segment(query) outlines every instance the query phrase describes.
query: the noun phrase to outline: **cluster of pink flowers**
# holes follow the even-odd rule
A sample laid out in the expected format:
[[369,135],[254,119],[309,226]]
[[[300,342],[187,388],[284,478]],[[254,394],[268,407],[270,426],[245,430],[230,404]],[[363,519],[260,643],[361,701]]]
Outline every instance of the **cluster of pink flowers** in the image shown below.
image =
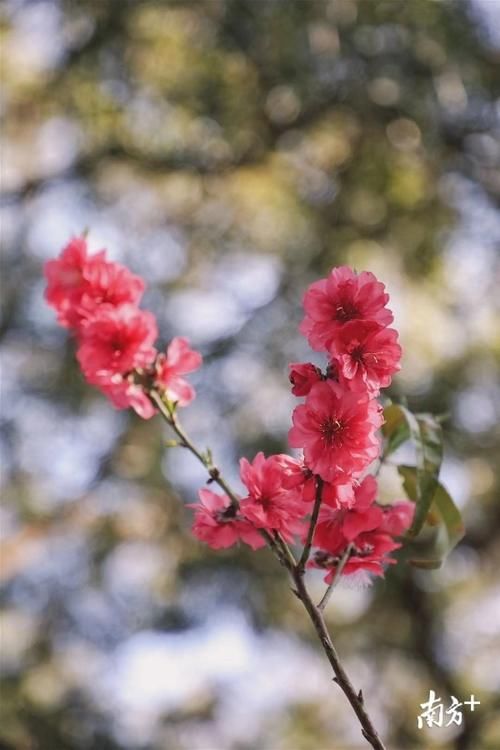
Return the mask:
[[45,295],[47,301],[57,312],[59,323],[73,332],[78,344],[77,357],[83,373],[88,382],[97,387],[120,409],[132,408],[146,420],[157,412],[147,392],[153,387],[172,401],[184,406],[194,399],[195,391],[182,376],[197,369],[201,364],[201,355],[191,349],[186,338],[177,337],[172,340],[165,353],[159,353],[154,345],[158,336],[158,328],[154,314],[138,307],[145,288],[144,281],[121,264],[107,260],[105,250],[89,256],[86,238],[76,237],[63,249],[59,257],[44,264],[47,283]]
[[321,508],[314,541],[318,550],[312,561],[313,566],[327,569],[326,583],[330,583],[333,578],[336,566],[346,550],[347,545],[352,544],[352,553],[348,558],[343,570],[344,576],[363,571],[377,575],[383,575],[382,563],[395,562],[386,555],[401,546],[393,538],[403,533],[412,522],[414,505],[407,501],[400,501],[390,505],[382,506],[376,503],[377,491],[377,480],[371,475],[367,475],[354,489],[354,502],[349,506],[333,506],[325,502]]
[[384,286],[370,273],[357,274],[347,267],[332,269],[328,277],[312,284],[304,295],[305,316],[300,328],[314,350],[326,353],[327,365],[324,372],[313,363],[294,363],[289,366],[293,394],[306,400],[294,409],[289,441],[291,446],[302,450],[302,456],[274,455],[267,458],[260,452],[252,463],[241,458],[240,475],[247,492],[236,509],[229,498],[202,490],[195,514],[194,534],[214,548],[228,547],[240,540],[256,548],[264,543],[257,531],[278,534],[288,542],[306,539],[309,519],[317,494],[321,490],[321,506],[313,540],[314,551],[308,566],[326,569],[326,582],[332,581],[337,566],[349,546],[350,553],[342,573],[364,581],[370,574],[383,575],[384,565],[395,561],[388,555],[401,545],[394,539],[410,527],[414,505],[404,500],[387,507],[377,503],[377,480],[367,471],[380,454],[379,429],[383,422],[382,410],[377,398],[381,388],[389,386],[393,374],[399,370],[401,354],[397,332],[388,326],[393,320]]
[[[377,503],[377,481],[368,471],[380,452],[379,429],[384,421],[377,397],[399,369],[401,354],[397,332],[389,326],[393,319],[384,285],[368,272],[357,274],[348,267],[334,268],[327,278],[311,284],[304,296],[305,316],[300,328],[313,350],[327,355],[325,371],[311,362],[290,364],[291,393],[305,400],[293,410],[293,425],[289,433],[290,446],[301,451],[300,456],[258,454],[251,463],[243,457],[240,462],[240,476],[246,492],[239,498],[218,494],[207,488],[200,490],[194,518],[193,534],[214,549],[229,547],[240,541],[255,549],[264,546],[266,535],[292,543],[307,539],[312,508],[321,501],[313,539],[313,553],[308,565],[326,570],[326,582],[331,581],[347,550],[350,554],[342,572],[345,576],[383,575],[383,565],[393,561],[389,554],[401,545],[394,539],[410,527],[414,505],[403,500],[387,507]],[[164,354],[154,348],[158,333],[155,315],[139,308],[145,282],[122,265],[107,260],[105,250],[89,256],[85,237],[76,237],[64,249],[58,258],[45,264],[46,299],[57,311],[59,323],[73,331],[78,345],[77,357],[86,380],[100,389],[119,408],[132,408],[146,420],[156,412],[149,394],[153,391],[182,406],[191,402],[196,392],[183,376],[201,366],[201,355],[190,348],[186,338],[174,337]]]
[[377,503],[377,480],[367,472],[380,453],[379,429],[383,422],[382,410],[377,398],[381,389],[390,385],[392,377],[400,368],[401,351],[397,332],[389,327],[394,316],[387,306],[389,298],[384,286],[369,272],[356,273],[346,266],[332,269],[328,277],[311,284],[304,296],[305,315],[299,329],[307,338],[311,348],[327,356],[325,373],[311,363],[296,363],[289,365],[293,394],[306,399],[293,411],[293,426],[289,433],[290,446],[303,449],[305,465],[313,475],[319,476],[323,482],[322,502],[313,541],[316,550],[309,565],[327,570],[326,581],[331,581],[347,547],[352,551],[343,570],[343,575],[366,579],[366,574],[383,575],[383,565],[394,561],[387,555],[401,545],[394,539],[411,525],[414,505],[403,500],[387,507]]
[[[347,576],[383,575],[383,565],[394,560],[387,555],[401,545],[393,539],[409,527],[413,514],[413,505],[405,500],[386,507],[377,503],[377,480],[366,472],[380,453],[380,441],[377,433],[383,422],[381,407],[377,399],[381,389],[390,385],[392,377],[400,368],[401,351],[396,330],[389,327],[394,317],[387,306],[389,297],[383,284],[367,271],[357,274],[348,267],[334,268],[327,278],[311,284],[304,296],[305,315],[299,329],[307,338],[311,348],[326,355],[328,362],[324,373],[311,363],[290,364],[290,378],[294,395],[305,397],[305,402],[295,408],[289,437],[290,445],[303,450],[305,466],[323,481],[322,503],[313,540],[316,550],[309,565],[328,570],[325,581],[331,581],[347,547],[352,551],[342,572]],[[332,488],[336,488],[336,496],[331,500]]]

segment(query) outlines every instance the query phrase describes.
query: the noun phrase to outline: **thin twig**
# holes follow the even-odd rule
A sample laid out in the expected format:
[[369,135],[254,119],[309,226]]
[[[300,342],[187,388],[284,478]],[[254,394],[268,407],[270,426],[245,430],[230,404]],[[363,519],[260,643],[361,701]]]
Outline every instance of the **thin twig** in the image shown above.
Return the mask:
[[305,585],[304,577],[296,567],[294,578],[297,596],[302,602],[309,616],[335,675],[334,680],[342,690],[352,707],[362,728],[362,735],[374,750],[387,750],[379,736],[365,708],[362,691],[356,691],[342,665],[325,623],[322,612],[314,603]]
[[[294,583],[294,592],[305,607],[334,673],[334,680],[342,690],[350,703],[360,723],[362,735],[374,750],[386,750],[376,731],[364,706],[364,699],[361,691],[356,691],[345,672],[327,629],[321,609],[315,605],[306,587],[304,577],[304,569],[310,550],[321,503],[321,491],[320,482],[317,482],[317,492],[306,544],[308,548],[307,555],[303,554],[297,563],[290,549],[279,533],[273,535],[264,529],[259,530],[268,545],[279,561],[288,571]],[[236,508],[239,508],[239,501],[237,496],[222,477],[218,468],[213,462],[210,454],[204,454],[196,448],[180,424],[173,410],[169,409],[158,392],[151,390],[150,397],[164,418],[180,439],[180,444],[188,449],[207,469],[211,480],[215,482],[222,488]]]
[[290,571],[297,566],[297,562],[295,558],[293,553],[288,545],[279,532],[274,531],[274,537],[283,554],[287,561],[287,566]]
[[353,549],[353,543],[350,543],[347,547],[338,563],[334,576],[319,604],[317,605],[319,610],[323,611],[327,604],[332,594],[334,589],[338,583],[342,574],[344,568]]
[[306,542],[304,546],[303,551],[298,564],[298,569],[302,574],[304,573],[306,564],[309,558],[321,504],[322,500],[323,482],[322,478],[318,475],[316,477],[316,488],[315,499],[310,521]]
[[208,472],[210,480],[216,483],[226,494],[230,500],[231,504],[235,509],[239,509],[239,500],[237,496],[221,475],[219,468],[214,463],[210,456],[198,450],[180,424],[174,411],[169,409],[165,404],[160,394],[154,390],[150,390],[150,397],[160,412],[162,416],[172,428],[180,439],[182,446],[186,448],[204,465]]
[[[293,578],[294,561],[292,554],[292,561],[280,542],[284,541],[274,533],[274,535],[264,529],[257,529],[275,555],[280,563],[290,574]],[[291,553],[287,545],[287,551]]]

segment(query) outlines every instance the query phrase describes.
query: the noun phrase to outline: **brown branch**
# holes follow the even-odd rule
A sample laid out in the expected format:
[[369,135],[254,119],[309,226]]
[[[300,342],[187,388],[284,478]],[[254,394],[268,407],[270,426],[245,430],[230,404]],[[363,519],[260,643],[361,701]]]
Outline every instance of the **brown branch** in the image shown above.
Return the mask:
[[345,566],[351,553],[353,547],[353,543],[350,543],[347,547],[338,563],[332,582],[329,585],[324,595],[318,605],[319,610],[323,611],[327,604],[335,588],[339,581]]
[[306,564],[309,558],[310,552],[312,546],[313,540],[322,500],[323,482],[322,478],[318,475],[316,477],[316,489],[314,505],[309,526],[306,542],[304,546],[303,551],[298,564],[298,568],[299,572],[304,573]]
[[[322,497],[322,482],[318,477],[317,484],[317,491],[306,544],[300,559],[297,563],[288,546],[277,532],[274,536],[265,530],[261,530],[262,535],[282,566],[286,568],[294,584],[294,593],[302,603],[307,612],[334,673],[334,680],[344,693],[359,721],[363,736],[374,750],[386,750],[364,706],[364,699],[361,691],[356,691],[343,667],[326,626],[321,608],[315,605],[306,587],[304,577],[305,564],[309,555]],[[213,463],[210,454],[204,454],[195,447],[180,424],[173,408],[167,406],[160,394],[152,388],[150,398],[159,410],[161,415],[172,428],[180,439],[180,445],[187,448],[207,469],[210,479],[218,484],[226,493],[235,507],[239,508],[238,497],[223,478],[217,466]]]
[[297,595],[303,604],[315,629],[324,651],[335,675],[334,680],[343,691],[354,711],[362,728],[362,733],[364,737],[374,750],[386,750],[385,746],[379,736],[364,706],[364,699],[361,691],[357,692],[354,688],[342,665],[325,623],[322,612],[313,602],[305,585],[304,577],[296,567],[294,574],[294,579],[297,590]]
[[208,472],[209,476],[209,480],[215,482],[226,494],[229,498],[232,506],[237,510],[239,507],[239,500],[237,496],[221,475],[219,468],[215,465],[209,452],[203,453],[197,449],[180,424],[175,413],[175,409],[169,409],[158,392],[152,389],[149,394],[151,399],[163,417],[180,439],[180,445],[186,448],[204,465]]

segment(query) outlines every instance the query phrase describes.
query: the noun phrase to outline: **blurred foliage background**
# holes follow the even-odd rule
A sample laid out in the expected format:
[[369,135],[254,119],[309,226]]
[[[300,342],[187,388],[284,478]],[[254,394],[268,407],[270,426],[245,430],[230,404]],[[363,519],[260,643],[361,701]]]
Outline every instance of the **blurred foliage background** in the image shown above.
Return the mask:
[[[149,282],[145,305],[157,314],[165,343],[174,334],[188,335],[205,356],[204,369],[193,378],[200,396],[184,415],[195,441],[212,446],[218,463],[237,485],[237,457],[285,449],[292,405],[287,382],[286,363],[310,357],[297,331],[304,286],[340,262],[373,271],[387,283],[405,351],[404,366],[392,389],[415,409],[448,414],[443,481],[463,510],[468,534],[440,571],[422,572],[401,563],[370,589],[339,589],[327,612],[339,649],[391,748],[491,750],[500,747],[499,430],[500,141],[500,8],[498,0],[216,0],[178,1],[4,0],[1,11],[3,149],[2,164],[3,323],[2,328],[2,672],[0,748],[7,750],[351,750],[363,747],[355,721],[319,652],[308,623],[271,555],[241,549],[214,554],[191,539],[185,502],[192,502],[205,477],[189,456],[165,448],[163,425],[117,411],[85,385],[74,362],[74,347],[43,302],[42,263],[87,226],[92,248],[105,247]],[[475,694],[482,704],[458,726],[418,731],[415,719],[432,688],[446,703]],[[390,500],[402,494],[396,470],[388,465],[381,478],[383,495]]]

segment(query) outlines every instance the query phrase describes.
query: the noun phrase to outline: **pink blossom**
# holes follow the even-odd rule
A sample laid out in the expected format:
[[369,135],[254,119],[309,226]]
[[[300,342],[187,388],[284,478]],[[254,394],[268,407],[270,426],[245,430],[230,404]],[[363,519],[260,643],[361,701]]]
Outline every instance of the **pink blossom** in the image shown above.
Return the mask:
[[324,482],[322,494],[322,502],[335,508],[350,508],[354,504],[355,498],[352,480],[346,481],[345,477],[341,476],[335,483]]
[[314,383],[321,381],[322,377],[320,369],[311,363],[291,363],[289,366],[289,379],[292,385],[292,393],[297,396],[306,396]]
[[368,393],[373,399],[379,395],[379,389],[374,387],[370,387],[364,382],[362,378],[355,378],[349,379],[344,375],[340,361],[333,357],[329,361],[326,371],[326,379],[337,383],[341,386],[343,390],[360,393]]
[[[350,555],[343,569],[343,576],[351,577],[361,583],[370,583],[370,575],[384,576],[384,565],[393,564],[397,561],[387,555],[402,546],[393,540],[390,535],[373,530],[361,534],[357,537]],[[324,579],[326,583],[331,583],[334,577],[337,566],[345,550],[345,543],[339,544],[336,550],[316,552],[312,559],[309,567],[323,568],[329,570]]]
[[312,473],[308,470],[303,461],[285,454],[274,454],[273,459],[281,472],[281,478],[280,482],[285,489],[292,489],[302,485],[306,477],[313,477]]
[[195,517],[192,529],[194,535],[214,549],[226,548],[231,546],[240,540],[247,544],[255,550],[265,545],[264,540],[258,531],[246,520],[241,516],[228,497],[217,494],[208,489],[201,489],[199,493],[200,503],[187,505],[195,510]]
[[304,508],[300,501],[300,496],[296,489],[284,487],[284,475],[282,465],[283,456],[271,456],[267,459],[261,451],[256,456],[251,464],[245,457],[240,460],[240,473],[241,479],[248,491],[248,497],[241,501],[241,508],[243,515],[257,527],[281,532],[287,541],[292,541],[295,534],[299,533],[303,529]]
[[344,377],[344,376],[338,362],[334,359],[331,359],[328,364],[326,371],[326,379],[331,380],[337,383],[345,390],[355,391],[358,390],[366,391],[366,386],[359,389],[356,388],[356,384]]
[[195,389],[181,376],[199,368],[202,362],[200,353],[190,348],[188,340],[182,337],[175,337],[168,346],[166,354],[158,355],[155,368],[156,372],[154,379],[155,385],[166,394],[167,398],[177,403],[181,406],[185,406],[195,398]]
[[79,307],[79,312],[85,322],[101,305],[108,304],[116,307],[128,303],[137,305],[141,299],[145,286],[143,279],[133,273],[123,265],[105,260],[104,252],[90,256],[85,268],[85,283]]
[[[311,506],[316,498],[317,484],[316,477],[303,460],[294,459],[286,455],[282,454],[275,457],[282,467],[284,488],[289,489],[295,488],[300,490],[300,499]],[[332,483],[323,481],[321,493],[322,501],[335,507],[350,507],[354,502],[354,494],[352,482],[348,481]]]
[[312,566],[330,569],[324,581],[331,582],[338,564],[348,545],[352,544],[352,551],[343,570],[343,575],[349,576],[355,574],[359,577],[361,572],[383,576],[383,565],[396,561],[387,554],[402,546],[392,538],[401,534],[410,526],[413,517],[414,507],[411,502],[401,501],[389,506],[376,505],[377,483],[373,476],[369,475],[355,488],[355,502],[353,507],[349,509],[334,510],[322,505],[314,537],[314,545],[320,549],[313,558]]
[[361,533],[379,528],[383,519],[383,513],[380,507],[375,504],[377,493],[377,483],[373,476],[369,475],[358,485],[354,487],[354,502],[351,508],[335,509],[327,505],[321,507],[313,544],[327,551],[336,550],[339,546],[344,547]]
[[364,388],[375,394],[382,388],[390,386],[392,375],[400,369],[401,348],[397,342],[398,334],[394,329],[385,328],[371,321],[354,321],[347,324],[338,330],[331,343],[331,352],[340,372],[345,380],[351,382],[355,391]]
[[329,276],[310,285],[305,293],[303,302],[305,311],[305,317],[300,326],[300,331],[307,337],[312,348],[318,351],[329,350],[331,343],[339,328],[353,320],[370,320],[384,326],[392,322],[393,316],[386,306],[390,296],[385,292],[385,287],[371,272],[363,272],[358,275],[346,265],[332,270]]
[[383,520],[381,526],[381,530],[394,536],[399,536],[408,530],[412,523],[415,510],[415,504],[407,500],[402,500],[387,506],[382,506],[383,514]]
[[88,381],[98,385],[111,385],[112,375],[127,373],[135,368],[149,367],[154,359],[156,354],[153,344],[157,337],[157,327],[155,318],[152,313],[140,310],[131,304],[116,307],[101,305],[93,316],[86,324],[77,353],[77,358]]
[[124,265],[107,261],[105,251],[101,251],[93,255],[88,255],[87,243],[84,237],[77,237],[72,239],[57,258],[49,261],[45,265],[44,270],[47,281],[45,297],[49,304],[57,310],[59,323],[66,327],[74,328],[78,331],[102,304],[117,306],[127,303],[138,304],[145,286],[141,278],[133,274]]
[[75,237],[70,240],[57,259],[51,259],[45,263],[44,272],[47,282],[45,297],[48,303],[58,311],[58,320],[63,325],[72,325],[67,319],[71,313],[71,308],[80,301],[84,279],[84,269],[87,262],[87,244],[84,237]]
[[333,381],[328,380],[314,385],[307,397],[305,403],[296,407],[293,413],[293,426],[288,434],[291,447],[303,448],[305,461],[308,467],[328,482],[338,482],[343,476],[345,481],[361,472],[379,455],[379,443],[376,432],[383,422],[380,405],[365,393],[352,393],[346,391]]
[[106,384],[98,386],[103,393],[108,397],[117,409],[125,409],[132,408],[142,419],[151,419],[157,412],[152,402],[141,385],[134,382],[128,378],[118,374],[114,374]]

